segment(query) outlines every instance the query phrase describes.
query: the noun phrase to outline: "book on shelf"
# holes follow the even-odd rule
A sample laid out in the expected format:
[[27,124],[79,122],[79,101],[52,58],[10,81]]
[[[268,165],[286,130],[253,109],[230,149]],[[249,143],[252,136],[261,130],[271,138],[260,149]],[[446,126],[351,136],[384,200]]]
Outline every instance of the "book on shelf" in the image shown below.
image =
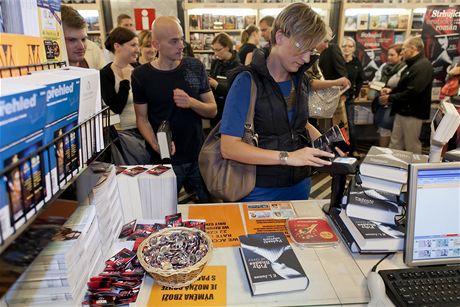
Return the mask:
[[378,178],[362,175],[360,175],[361,181],[362,181],[362,185],[364,188],[373,189],[389,193],[395,195],[399,195],[401,192],[401,188],[402,190],[403,183],[396,182]]
[[244,236],[240,236],[240,251],[252,293],[256,295],[270,293],[275,293],[298,290],[303,290],[307,288],[309,281],[298,259],[284,234],[280,232],[275,232],[271,233],[251,234]]
[[389,15],[379,15],[378,28],[381,29],[387,29],[388,27],[389,19]]
[[395,216],[401,214],[402,210],[398,203],[398,196],[382,191],[360,187],[353,182],[351,182],[347,200],[346,212],[349,217],[354,217],[369,220],[373,220],[387,224],[395,225]]
[[198,30],[202,29],[202,15],[196,15],[193,14],[189,15],[189,24],[190,30]]
[[415,13],[413,14],[412,23],[412,29],[422,29],[423,27],[424,17],[424,13]]
[[171,153],[170,153],[172,146],[172,134],[169,123],[168,121],[162,121],[158,129],[157,134],[157,141],[159,146],[161,159],[170,159],[171,157]]
[[403,250],[404,246],[404,231],[398,226],[386,224],[380,222],[350,217],[346,214],[346,210],[342,210],[339,215],[339,216],[353,237],[361,252],[390,252]]
[[398,20],[399,16],[396,14],[390,14],[392,15],[388,15],[388,28],[391,29],[397,29],[398,27]]
[[388,180],[400,183],[405,183],[407,180],[407,174],[408,166],[412,161],[413,154],[411,152],[375,146],[372,146],[360,166],[360,173],[366,176]]
[[380,27],[380,16],[378,15],[370,15],[369,22],[369,29],[379,29]]
[[346,18],[344,28],[345,31],[353,31],[357,30],[357,16],[355,15],[353,16],[346,16]]
[[369,27],[369,14],[358,14],[357,17],[357,29],[360,30],[367,30]]
[[407,15],[398,15],[398,20],[397,29],[407,29],[408,25],[409,16]]

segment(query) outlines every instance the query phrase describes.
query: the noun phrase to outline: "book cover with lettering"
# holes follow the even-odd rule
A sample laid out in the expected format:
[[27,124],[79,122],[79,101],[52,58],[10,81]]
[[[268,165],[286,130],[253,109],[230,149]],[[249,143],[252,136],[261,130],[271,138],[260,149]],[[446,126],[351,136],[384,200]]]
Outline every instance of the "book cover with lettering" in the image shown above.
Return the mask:
[[272,233],[251,234],[244,236],[240,236],[240,250],[242,259],[253,295],[291,291],[298,290],[303,290],[307,288],[309,281],[299,261],[285,235],[280,232],[274,232]]
[[[389,48],[394,42],[394,30],[387,30],[377,29],[379,30],[357,31],[356,35],[357,49],[357,57],[362,63],[364,74],[364,81],[371,81],[374,77],[381,64],[387,62],[387,53]],[[380,15],[375,17],[381,17]]]
[[404,230],[398,226],[392,225],[370,220],[366,220],[348,216],[343,209],[339,215],[342,220],[354,238],[361,252],[396,251],[404,249]]
[[422,31],[422,37],[424,44],[426,57],[431,61],[434,73],[434,87],[440,87],[445,83],[447,72],[452,67],[460,64],[460,5],[434,5],[427,7],[423,22]]
[[384,191],[380,191],[372,189],[357,186],[355,183],[351,183],[347,201],[346,213],[350,217],[355,217],[368,220],[375,220],[380,222],[395,225],[395,216],[402,213],[402,209],[399,205],[397,196]]

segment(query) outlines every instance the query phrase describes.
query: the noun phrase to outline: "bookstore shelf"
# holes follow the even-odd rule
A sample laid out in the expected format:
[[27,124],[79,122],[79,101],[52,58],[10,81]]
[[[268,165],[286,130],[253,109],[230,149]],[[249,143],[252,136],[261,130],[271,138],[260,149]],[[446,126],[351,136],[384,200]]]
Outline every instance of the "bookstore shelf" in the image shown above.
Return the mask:
[[[88,34],[93,36],[89,37],[89,38],[99,44],[105,41],[105,28],[104,15],[102,5],[102,1],[106,0],[96,0],[92,3],[63,3],[64,4],[70,6],[79,11],[79,12],[84,18],[87,23]],[[97,34],[99,39],[93,39]]]
[[[24,172],[28,172],[29,178],[35,178],[30,181],[32,197],[32,204],[28,209],[24,202],[26,190],[21,188],[22,200],[21,206],[25,212],[27,208],[28,212],[24,213],[25,223],[18,227],[13,225],[13,233],[7,237],[3,237],[2,231],[0,231],[0,254],[23,232],[29,227],[44,207],[58,198],[86,169],[95,160],[109,147],[111,143],[108,139],[108,129],[110,125],[109,107],[106,107],[83,122],[56,138],[51,142],[42,146],[35,151],[11,164],[0,172],[0,177],[6,185],[8,176],[16,170],[20,169]],[[47,182],[46,187],[42,186],[42,189],[35,189],[34,185],[39,181],[43,184],[44,180],[36,180],[36,177],[40,176],[44,177],[44,165],[51,162],[51,152],[58,147],[60,143],[70,143],[73,137],[77,137],[78,151],[73,153],[70,148],[63,156],[64,161],[63,165],[63,169],[56,168],[58,182],[57,186]],[[102,129],[104,138],[104,146],[101,150],[97,150],[98,127]],[[38,160],[40,165],[40,174],[32,173],[33,169],[32,164]],[[24,184],[22,176],[18,176],[22,186]],[[43,191],[46,191],[46,196],[42,195]],[[82,157],[89,157],[83,161]],[[2,228],[7,225],[0,225]]]

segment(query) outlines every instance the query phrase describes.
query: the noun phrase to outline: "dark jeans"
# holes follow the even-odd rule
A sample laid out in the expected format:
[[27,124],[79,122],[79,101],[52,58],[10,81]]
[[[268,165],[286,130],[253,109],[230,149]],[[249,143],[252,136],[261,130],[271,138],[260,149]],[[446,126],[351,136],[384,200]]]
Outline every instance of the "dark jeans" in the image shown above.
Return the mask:
[[198,162],[191,163],[186,163],[178,165],[172,165],[176,176],[177,182],[177,193],[179,193],[182,187],[185,180],[187,180],[188,183],[193,189],[196,193],[199,203],[205,203],[209,202],[209,196],[207,190],[200,174],[199,169]]
[[355,151],[357,150],[356,141],[356,128],[354,122],[354,117],[355,111],[354,106],[354,99],[350,98],[347,98],[346,103],[346,109],[348,125],[349,136],[350,146],[350,153]]

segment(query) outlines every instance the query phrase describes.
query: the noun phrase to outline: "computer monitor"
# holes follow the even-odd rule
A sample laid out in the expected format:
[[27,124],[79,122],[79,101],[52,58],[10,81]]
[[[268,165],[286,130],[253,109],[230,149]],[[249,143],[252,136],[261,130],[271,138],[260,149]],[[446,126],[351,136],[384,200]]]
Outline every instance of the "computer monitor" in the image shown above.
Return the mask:
[[460,263],[460,162],[448,162],[446,163],[434,163],[412,164],[409,168],[407,216],[404,261],[409,266],[421,266],[436,265]]

